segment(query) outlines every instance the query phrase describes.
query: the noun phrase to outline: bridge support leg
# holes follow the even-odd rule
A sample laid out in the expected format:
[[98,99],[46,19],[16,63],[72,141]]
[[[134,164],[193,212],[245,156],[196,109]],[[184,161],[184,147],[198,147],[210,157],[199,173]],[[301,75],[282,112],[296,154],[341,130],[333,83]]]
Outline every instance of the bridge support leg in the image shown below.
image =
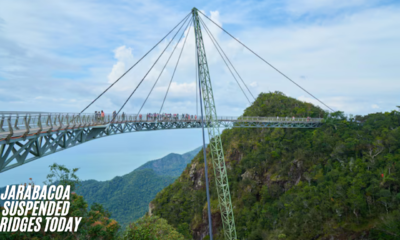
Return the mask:
[[219,204],[223,226],[225,239],[232,240],[237,240],[234,217],[227,174],[225,163],[224,156],[218,123],[217,113],[214,100],[212,86],[208,66],[201,30],[198,13],[196,8],[193,8],[192,13],[195,34],[197,54],[198,73],[202,94],[202,98],[204,102],[204,108],[206,115],[205,121],[212,124],[208,127],[209,145],[212,157],[213,167],[214,171]]

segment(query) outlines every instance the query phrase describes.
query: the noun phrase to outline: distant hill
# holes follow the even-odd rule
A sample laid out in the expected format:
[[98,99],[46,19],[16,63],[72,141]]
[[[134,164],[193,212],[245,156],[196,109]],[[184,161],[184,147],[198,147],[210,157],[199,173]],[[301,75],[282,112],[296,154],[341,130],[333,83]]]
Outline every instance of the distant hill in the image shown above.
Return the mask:
[[151,169],[145,169],[141,170],[136,170],[121,177],[117,176],[111,180],[102,182],[91,180],[83,181],[77,189],[77,194],[82,195],[89,204],[93,204],[95,202],[102,204],[104,208],[111,212],[112,218],[116,220],[123,226],[143,216],[148,209],[148,205],[158,192],[173,182],[176,177],[158,175]]
[[149,169],[153,169],[156,174],[164,176],[173,176],[177,177],[181,175],[182,172],[185,168],[187,164],[191,162],[191,161],[202,148],[203,147],[199,147],[194,150],[181,155],[180,154],[172,153],[160,159],[151,161],[148,162],[136,169],[137,170]]
[[172,183],[181,174],[188,164],[202,148],[198,148],[182,155],[180,154],[172,153],[160,159],[150,161],[131,172],[123,176],[118,176],[108,181],[87,180],[82,182],[77,190],[77,194],[82,195],[89,204],[96,202],[101,204],[112,213],[112,218],[118,221],[124,227],[129,223],[143,216],[148,210],[148,206],[150,202],[156,195],[161,190]]
[[[148,210],[148,206],[150,202],[156,195],[160,191],[172,183],[179,177],[187,165],[202,148],[201,147],[194,150],[181,155],[181,154],[172,153],[162,158],[148,162],[131,172],[125,175],[115,177],[111,180],[105,181],[90,180],[82,181],[75,193],[82,195],[89,204],[96,202],[102,204],[104,208],[111,212],[111,217],[119,222],[123,228],[128,224],[143,216]],[[5,192],[6,187],[0,188],[0,194]]]

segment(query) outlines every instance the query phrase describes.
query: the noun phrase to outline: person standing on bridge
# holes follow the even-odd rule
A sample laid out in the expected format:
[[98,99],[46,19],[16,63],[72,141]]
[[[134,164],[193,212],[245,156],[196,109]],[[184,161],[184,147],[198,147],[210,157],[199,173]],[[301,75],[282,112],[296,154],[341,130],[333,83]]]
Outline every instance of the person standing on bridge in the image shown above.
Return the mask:
[[125,115],[123,111],[122,116],[122,121],[126,120],[125,119]]
[[101,110],[101,120],[104,124],[104,121],[105,115],[103,110]]
[[115,121],[117,115],[116,111],[113,111],[113,121]]
[[95,111],[94,116],[95,121],[97,122],[98,118],[98,114],[97,111]]

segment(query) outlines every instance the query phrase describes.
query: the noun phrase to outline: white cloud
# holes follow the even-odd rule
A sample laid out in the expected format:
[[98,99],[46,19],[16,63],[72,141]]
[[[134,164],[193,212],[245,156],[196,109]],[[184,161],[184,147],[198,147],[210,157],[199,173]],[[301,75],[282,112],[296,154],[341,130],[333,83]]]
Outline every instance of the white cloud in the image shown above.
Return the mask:
[[[0,24],[0,104],[4,110],[29,110],[34,106],[47,111],[63,109],[67,111],[80,111],[114,81],[178,22],[185,12],[164,6],[159,2],[115,4],[94,2],[50,3],[38,0],[35,4],[28,1],[24,5],[10,2],[0,12],[3,20]],[[379,106],[382,111],[393,109],[400,89],[400,73],[396,64],[400,51],[397,46],[400,39],[400,32],[392,30],[400,28],[400,18],[398,6],[364,7],[369,5],[364,0],[352,0],[344,2],[300,0],[287,2],[274,8],[273,13],[280,16],[280,22],[272,24],[276,20],[271,14],[255,15],[263,5],[240,3],[230,6],[228,11],[224,6],[211,3],[204,12],[240,40],[287,75],[297,81],[306,89],[335,109],[358,113],[369,113],[376,97],[380,99]],[[314,101],[297,87],[275,72],[203,17],[207,25],[254,94],[277,90],[296,98]],[[247,102],[203,29],[203,34],[217,108],[221,115],[240,115]],[[191,111],[195,105],[194,64],[194,35],[191,27],[186,45],[167,100],[168,106],[178,106],[185,112]],[[111,111],[120,107],[167,44],[163,43],[158,47],[124,78],[94,104],[93,109],[107,108]],[[137,111],[161,71],[162,67],[176,42],[175,40],[126,106],[126,111]],[[183,43],[182,39],[147,104],[150,109],[159,107]],[[327,11],[334,12],[339,9],[353,9],[343,14],[338,13],[329,17],[318,18],[318,14],[323,14]],[[61,107],[58,102],[37,98],[44,95],[49,99],[77,99],[73,104],[65,101]],[[300,14],[308,14],[307,21],[295,17]],[[18,9],[22,17],[12,14]],[[294,76],[307,76],[305,80],[299,78]],[[159,14],[161,9],[167,14]],[[37,15],[38,8],[43,10]],[[27,97],[33,101],[26,102]]]
[[113,56],[119,61],[115,64],[114,64],[112,69],[109,75],[108,76],[108,83],[112,83],[118,79],[128,68],[132,66],[134,58],[133,59],[132,49],[123,45],[114,50],[115,55]]
[[372,103],[371,108],[375,109],[379,109],[379,106],[377,104],[373,104]]
[[[349,105],[349,102],[354,102],[354,99],[344,96],[336,96],[334,97],[320,98],[320,100],[335,111],[343,111],[346,113],[352,113],[357,112],[357,109],[363,107],[363,103],[357,104],[353,103]],[[326,106],[325,106],[315,99],[309,96],[302,95],[297,98],[298,100],[314,104],[315,105],[320,107],[325,110],[330,111]]]
[[290,0],[286,0],[286,9],[290,12],[297,15],[297,14],[316,13],[321,13],[334,12],[341,9],[346,9],[346,8],[367,6],[377,1],[373,0],[348,0],[344,1],[330,0],[298,0],[294,1]]
[[171,83],[170,91],[172,95],[179,96],[189,96],[196,93],[196,87],[194,82],[190,83],[183,83],[181,84],[174,82]]

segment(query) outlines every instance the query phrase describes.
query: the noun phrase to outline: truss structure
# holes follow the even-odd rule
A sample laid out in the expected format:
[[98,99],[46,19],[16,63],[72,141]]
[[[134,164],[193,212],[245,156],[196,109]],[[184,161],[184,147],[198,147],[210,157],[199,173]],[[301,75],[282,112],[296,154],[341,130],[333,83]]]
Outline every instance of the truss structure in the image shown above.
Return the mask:
[[212,124],[207,128],[209,139],[209,148],[211,153],[214,172],[218,197],[218,201],[221,215],[225,239],[232,240],[237,240],[236,231],[233,211],[226,168],[225,164],[224,155],[220,133],[219,127],[217,125],[218,120],[211,81],[202,34],[197,8],[193,8],[192,13],[195,34],[197,54],[198,73],[204,105],[205,117],[206,121]]
[[[201,128],[201,123],[199,119],[175,118],[167,118],[163,117],[153,118],[146,116],[140,117],[136,115],[129,115],[119,116],[112,122],[112,115],[106,115],[103,119],[99,118],[93,114],[86,114],[82,115],[76,114],[55,113],[9,112],[0,112],[0,173],[43,157],[92,140],[113,135],[141,131],[150,131],[174,129],[180,129]],[[229,128],[312,128],[319,127],[322,123],[322,119],[297,119],[294,121],[279,121],[275,118],[255,117],[220,117],[215,121],[206,121],[206,128],[218,127]]]

